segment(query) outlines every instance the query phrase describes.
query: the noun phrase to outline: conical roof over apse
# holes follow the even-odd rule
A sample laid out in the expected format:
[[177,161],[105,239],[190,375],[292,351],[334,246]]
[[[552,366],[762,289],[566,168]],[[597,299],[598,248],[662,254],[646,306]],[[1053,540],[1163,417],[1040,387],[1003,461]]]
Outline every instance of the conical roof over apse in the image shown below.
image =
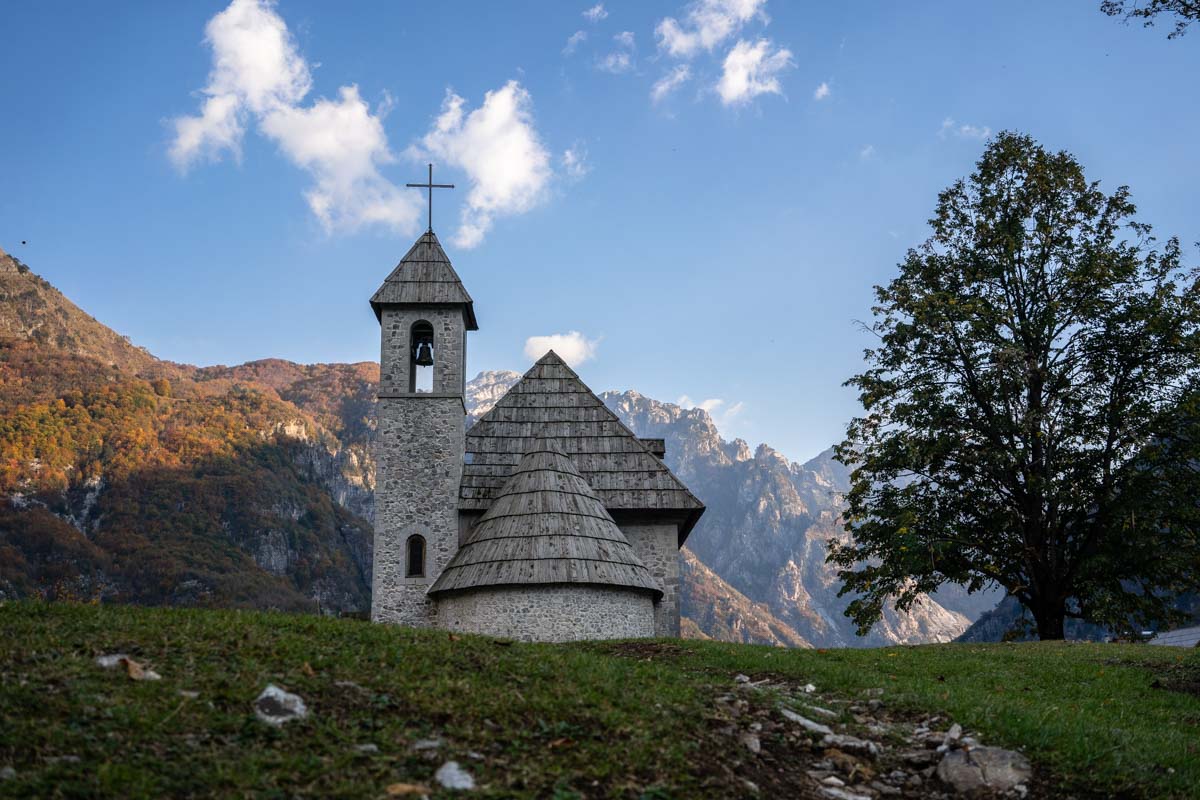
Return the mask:
[[506,585],[554,584],[590,584],[641,590],[661,597],[662,591],[591,487],[553,439],[536,438],[476,526],[469,540],[462,546],[430,589],[430,594]]
[[390,306],[443,304],[463,306],[467,330],[478,330],[472,301],[435,234],[431,230],[422,234],[372,297],[370,303],[377,316],[381,316],[382,306]]

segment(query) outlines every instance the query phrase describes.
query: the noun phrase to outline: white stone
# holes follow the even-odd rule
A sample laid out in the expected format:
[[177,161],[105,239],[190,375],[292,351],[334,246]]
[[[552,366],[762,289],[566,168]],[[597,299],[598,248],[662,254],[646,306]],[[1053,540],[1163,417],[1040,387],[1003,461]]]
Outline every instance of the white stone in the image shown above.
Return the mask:
[[435,774],[435,780],[445,788],[453,790],[473,790],[475,786],[474,778],[455,761],[448,761],[441,766]]
[[800,725],[807,730],[814,733],[825,735],[833,735],[832,729],[825,725],[811,720],[789,709],[780,707],[780,712],[786,719]]
[[292,720],[305,718],[308,712],[305,703],[300,696],[286,691],[273,684],[268,684],[254,702],[255,713],[259,720],[267,724],[278,727]]
[[841,788],[825,786],[820,786],[820,791],[824,796],[836,800],[874,800],[868,795],[860,794]]
[[877,743],[844,734],[838,734],[830,732],[822,741],[823,746],[830,747],[836,747],[844,751],[876,756],[883,751]]

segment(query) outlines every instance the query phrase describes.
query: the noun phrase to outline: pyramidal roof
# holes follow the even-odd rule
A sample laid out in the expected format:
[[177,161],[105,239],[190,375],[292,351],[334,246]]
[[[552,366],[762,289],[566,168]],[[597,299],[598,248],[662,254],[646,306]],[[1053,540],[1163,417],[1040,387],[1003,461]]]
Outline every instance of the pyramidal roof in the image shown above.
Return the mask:
[[680,545],[702,514],[705,507],[652,451],[592,392],[557,354],[550,350],[466,434],[466,452],[459,507],[464,510],[488,510],[525,453],[540,435],[554,439],[598,496],[606,509],[681,516]]
[[370,302],[377,316],[381,316],[382,307],[389,305],[425,304],[448,304],[463,305],[468,330],[478,330],[473,308],[473,302],[433,231],[429,230],[418,239],[372,297]]
[[553,439],[535,438],[466,542],[429,590],[429,594],[511,584],[584,584],[614,586],[662,594],[660,587],[640,560],[592,488]]

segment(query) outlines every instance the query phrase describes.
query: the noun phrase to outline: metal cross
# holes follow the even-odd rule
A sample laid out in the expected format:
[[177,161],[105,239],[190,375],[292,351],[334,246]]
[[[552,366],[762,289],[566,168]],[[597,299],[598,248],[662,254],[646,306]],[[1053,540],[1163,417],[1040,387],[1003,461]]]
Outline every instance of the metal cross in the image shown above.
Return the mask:
[[428,182],[424,184],[416,183],[407,183],[405,186],[415,188],[426,188],[428,191],[428,230],[432,233],[432,188],[445,188],[450,189],[455,188],[453,184],[434,184],[432,181],[432,166],[431,162],[428,166],[429,172]]

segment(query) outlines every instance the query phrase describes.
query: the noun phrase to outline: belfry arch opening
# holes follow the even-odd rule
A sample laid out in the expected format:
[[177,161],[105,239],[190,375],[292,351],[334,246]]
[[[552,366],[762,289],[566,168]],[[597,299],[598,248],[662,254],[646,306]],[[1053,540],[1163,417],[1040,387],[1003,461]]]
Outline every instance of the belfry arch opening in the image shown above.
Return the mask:
[[428,321],[418,321],[412,325],[410,340],[410,350],[409,389],[410,393],[431,393],[433,389],[433,377],[436,354],[434,350],[434,328]]

